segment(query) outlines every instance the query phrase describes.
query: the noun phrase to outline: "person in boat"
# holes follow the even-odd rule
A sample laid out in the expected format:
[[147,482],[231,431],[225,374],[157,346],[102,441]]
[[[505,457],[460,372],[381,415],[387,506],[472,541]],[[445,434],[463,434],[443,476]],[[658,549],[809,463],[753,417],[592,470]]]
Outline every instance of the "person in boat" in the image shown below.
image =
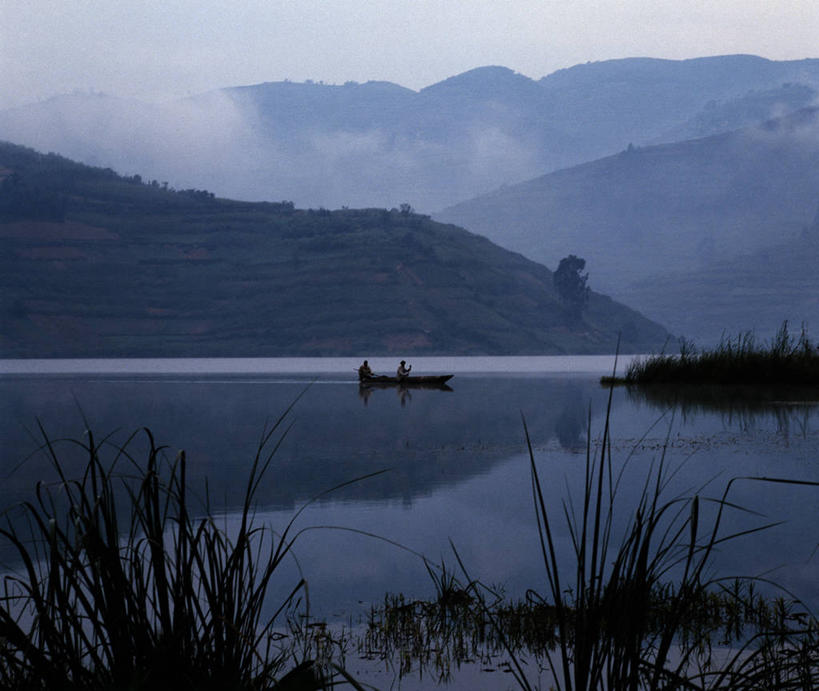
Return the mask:
[[362,364],[358,369],[359,380],[363,381],[374,376],[372,371],[369,365],[367,360],[364,360]]
[[408,367],[403,359],[399,365],[397,369],[397,377],[400,381],[406,379],[409,375],[412,368],[411,364]]

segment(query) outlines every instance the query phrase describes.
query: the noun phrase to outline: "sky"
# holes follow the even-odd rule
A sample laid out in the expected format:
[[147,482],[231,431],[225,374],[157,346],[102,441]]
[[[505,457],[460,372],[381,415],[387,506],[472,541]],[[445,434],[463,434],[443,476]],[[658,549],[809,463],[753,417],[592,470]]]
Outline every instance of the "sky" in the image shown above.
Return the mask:
[[349,81],[388,80],[416,90],[466,70],[486,65],[502,65],[535,79],[582,62],[639,56],[678,59],[745,52],[777,60],[819,57],[819,2],[813,0],[236,0],[230,3],[223,0],[0,0],[0,108],[13,107],[76,91],[162,101],[223,87],[289,79],[339,84]]

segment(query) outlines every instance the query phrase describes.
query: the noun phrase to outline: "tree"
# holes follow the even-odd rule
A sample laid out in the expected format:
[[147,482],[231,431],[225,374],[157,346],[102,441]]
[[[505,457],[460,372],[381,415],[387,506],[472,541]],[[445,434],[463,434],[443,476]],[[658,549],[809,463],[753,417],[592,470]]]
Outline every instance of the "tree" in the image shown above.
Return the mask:
[[581,273],[586,264],[585,259],[573,255],[569,255],[561,260],[553,276],[554,285],[557,292],[566,309],[567,313],[572,319],[579,320],[588,302],[590,290],[587,285],[588,273]]

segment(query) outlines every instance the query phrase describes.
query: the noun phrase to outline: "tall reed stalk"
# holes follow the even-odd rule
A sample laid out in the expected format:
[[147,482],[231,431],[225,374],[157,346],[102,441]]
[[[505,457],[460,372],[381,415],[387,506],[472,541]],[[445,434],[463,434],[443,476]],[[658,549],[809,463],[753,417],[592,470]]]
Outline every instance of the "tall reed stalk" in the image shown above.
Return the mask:
[[[569,691],[660,689],[773,688],[754,684],[773,674],[767,660],[776,659],[783,667],[778,678],[782,688],[816,688],[798,685],[805,676],[817,682],[817,649],[806,651],[816,640],[815,624],[763,632],[743,644],[720,665],[714,664],[709,640],[690,635],[689,626],[712,591],[723,591],[722,581],[710,575],[711,560],[717,545],[773,527],[772,523],[725,535],[722,529],[725,510],[741,508],[729,501],[730,488],[739,480],[819,486],[819,483],[773,478],[736,478],[728,483],[722,495],[710,501],[715,505],[715,517],[704,526],[699,496],[664,498],[670,476],[666,469],[665,447],[657,465],[649,470],[640,495],[618,539],[614,533],[618,491],[626,464],[615,472],[611,449],[610,428],[612,389],[610,391],[599,455],[592,452],[591,433],[587,442],[582,502],[575,512],[571,499],[563,501],[562,514],[568,525],[572,550],[571,557],[557,549],[554,511],[547,504],[527,429],[526,433],[537,524],[547,583],[547,594],[529,593],[530,602],[550,605],[556,625],[556,649],[544,650],[558,689]],[[781,655],[773,655],[772,640],[779,639]],[[802,653],[802,667],[791,664]]]
[[[373,611],[363,648],[368,654],[401,658],[400,673],[408,674],[414,660],[448,679],[452,666],[477,659],[502,659],[513,679],[526,691],[533,689],[524,656],[548,662],[548,687],[566,691],[708,690],[819,689],[819,623],[804,603],[766,579],[713,575],[714,551],[731,541],[746,538],[777,525],[770,522],[734,532],[725,530],[727,512],[754,514],[730,499],[737,483],[819,487],[816,481],[767,477],[735,477],[714,498],[699,494],[666,497],[675,472],[668,470],[666,456],[672,424],[659,458],[648,469],[636,502],[628,503],[619,494],[631,456],[618,466],[613,459],[610,428],[614,387],[610,389],[601,441],[593,448],[590,413],[580,502],[574,503],[569,495],[557,508],[548,502],[526,424],[523,419],[539,543],[546,579],[545,588],[528,590],[525,601],[509,603],[472,576],[451,541],[463,580],[445,567],[425,561],[437,594],[431,603],[392,596]],[[757,588],[763,582],[780,596],[761,595]],[[557,543],[566,523],[569,546]]]
[[286,431],[283,414],[262,437],[249,472],[237,526],[228,530],[206,509],[196,518],[189,505],[186,453],[182,452],[170,463],[146,428],[147,462],[141,465],[131,453],[136,433],[120,446],[88,433],[85,441],[70,441],[86,457],[81,478],[69,478],[56,447],[41,428],[45,449],[60,480],[53,486],[38,482],[35,499],[8,513],[0,535],[14,550],[22,567],[6,573],[0,593],[0,686],[4,689],[129,689],[281,690],[325,688],[327,677],[273,628],[306,592],[302,578],[278,604],[267,602],[270,585],[293,546],[292,520],[280,536],[256,523],[253,510],[257,490]]

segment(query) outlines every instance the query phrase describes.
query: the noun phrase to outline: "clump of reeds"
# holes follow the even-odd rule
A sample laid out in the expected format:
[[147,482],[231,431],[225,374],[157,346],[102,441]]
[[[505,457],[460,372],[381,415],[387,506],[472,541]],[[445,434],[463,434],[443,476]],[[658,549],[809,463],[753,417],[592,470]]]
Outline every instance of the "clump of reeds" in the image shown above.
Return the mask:
[[[819,346],[809,341],[804,325],[798,338],[789,333],[788,323],[784,322],[770,343],[759,342],[750,331],[734,338],[726,337],[713,349],[698,349],[689,340],[681,339],[679,355],[664,353],[633,361],[619,383],[644,385],[659,384],[776,387],[791,387],[814,386],[819,384]],[[605,378],[604,383],[609,383],[612,378]]]
[[[648,638],[668,628],[670,618],[678,621],[673,652],[696,650],[696,658],[678,681],[680,688],[788,688],[813,689],[819,679],[819,633],[816,621],[790,598],[765,596],[755,591],[753,580],[736,580],[724,583],[716,582],[692,596],[682,620],[675,608],[675,584],[665,584],[652,593],[644,634]],[[439,600],[408,600],[400,595],[388,595],[381,606],[372,609],[365,634],[359,638],[358,649],[362,657],[395,664],[399,678],[414,674],[429,677],[439,683],[451,681],[461,665],[478,663],[491,668],[504,668],[517,678],[521,688],[531,688],[525,668],[537,665],[560,647],[558,608],[532,591],[526,598],[510,602],[497,600],[486,602],[477,594],[444,607]],[[645,678],[635,687],[626,678],[611,688],[654,688]],[[674,688],[667,678],[662,680],[659,688]],[[779,685],[767,682],[776,678]],[[813,683],[799,685],[806,679]]]
[[475,606],[477,596],[475,583],[463,585],[455,573],[444,564],[439,567],[423,559],[437,593],[433,600],[408,600],[401,594],[386,594],[383,605],[372,607],[365,632],[359,643],[359,650],[365,657],[390,662],[397,659],[397,672],[399,677],[407,676],[416,667],[420,674],[433,674],[437,683],[445,683],[451,680],[454,666],[473,661],[480,656],[483,639],[480,612]]
[[[665,498],[668,481],[664,450],[655,468],[649,468],[637,505],[627,508],[629,518],[618,537],[613,531],[618,504],[617,494],[625,464],[617,470],[611,455],[610,432],[611,391],[599,453],[593,455],[591,441],[587,445],[583,494],[577,512],[565,501],[562,512],[568,523],[573,553],[569,561],[570,581],[564,582],[566,557],[555,549],[553,514],[545,502],[540,477],[530,443],[529,450],[534,501],[548,587],[543,600],[555,608],[557,640],[556,653],[546,652],[558,688],[576,691],[599,689],[722,688],[727,679],[733,684],[752,669],[755,680],[770,666],[762,664],[765,646],[751,648],[752,641],[741,642],[736,653],[720,664],[714,662],[709,634],[715,625],[702,626],[703,604],[712,598],[714,591],[724,593],[723,581],[710,575],[711,558],[718,545],[767,529],[774,524],[753,527],[734,535],[722,533],[724,512],[738,508],[728,500],[732,485],[739,480],[819,486],[819,483],[769,478],[736,478],[727,483],[722,495],[708,501],[715,507],[713,519],[704,522],[700,507],[705,500],[698,495]],[[768,643],[772,636],[781,639],[784,648],[806,641],[804,627],[782,627],[773,630],[767,627],[752,640]],[[792,677],[805,674],[805,667],[789,665],[787,671]],[[807,668],[815,677],[819,660],[815,653]]]
[[248,475],[243,504],[235,525],[229,529],[205,507],[197,518],[190,508],[185,452],[170,461],[146,429],[147,463],[139,463],[131,452],[136,434],[119,446],[88,433],[84,441],[71,441],[86,457],[81,477],[69,478],[56,445],[44,434],[44,446],[60,481],[53,485],[37,484],[35,499],[8,513],[0,535],[15,551],[21,566],[5,573],[0,599],[0,687],[7,689],[130,689],[211,689],[215,690],[312,689],[324,688],[328,673],[298,651],[283,630],[282,621],[305,592],[303,578],[281,602],[271,604],[267,599],[270,584],[293,545],[292,520],[280,536],[254,522],[254,496],[281,440],[273,439],[283,417],[263,436]]
[[511,665],[509,656],[532,653],[537,655],[547,648],[554,648],[556,641],[553,608],[542,603],[520,602],[507,603],[493,594],[487,602],[486,588],[476,582],[464,588],[456,579],[449,596],[425,600],[408,600],[402,595],[388,594],[381,605],[372,607],[364,635],[359,640],[359,652],[368,659],[377,659],[396,666],[396,673],[401,678],[415,672],[419,677],[429,676],[439,683],[451,682],[456,670],[467,663],[493,667]]
[[[736,688],[741,679],[754,684],[772,670],[765,657],[774,639],[779,641],[778,654],[767,656],[781,664],[781,687],[807,675],[815,679],[819,671],[817,650],[794,665],[790,648],[804,649],[804,645],[815,638],[812,626],[786,626],[781,617],[775,627],[767,620],[726,659],[716,663],[712,653],[711,636],[717,626],[729,624],[729,642],[741,641],[742,631],[738,618],[723,609],[715,619],[703,621],[704,603],[714,602],[715,591],[737,607],[753,610],[753,593],[744,599],[736,585],[733,599],[723,581],[710,574],[711,557],[718,545],[770,528],[774,523],[727,535],[722,531],[724,512],[740,508],[729,501],[730,490],[737,480],[819,486],[819,483],[775,478],[736,478],[728,482],[722,494],[708,502],[714,506],[713,518],[705,522],[700,509],[705,500],[698,495],[665,498],[668,482],[664,449],[656,467],[649,468],[636,506],[627,507],[628,519],[618,537],[613,531],[618,504],[617,495],[627,461],[617,470],[611,454],[610,425],[612,393],[611,389],[599,453],[593,453],[589,434],[582,498],[576,512],[571,501],[564,502],[562,514],[567,519],[573,553],[569,561],[570,580],[565,583],[565,558],[555,548],[553,515],[545,500],[532,446],[528,445],[535,507],[547,583],[544,601],[554,607],[557,639],[556,653],[546,652],[558,688],[568,690],[690,688]],[[783,331],[780,343],[782,350],[787,339]],[[765,610],[757,603],[756,612]]]
[[[636,505],[623,506],[618,494],[626,463],[617,469],[611,456],[610,427],[611,391],[602,438],[596,452],[588,435],[582,496],[576,505],[569,497],[557,511],[546,504],[540,472],[526,431],[535,512],[546,579],[545,589],[531,588],[523,602],[509,604],[485,597],[487,590],[470,577],[459,557],[466,587],[445,570],[434,576],[438,598],[429,603],[392,598],[370,621],[370,644],[402,655],[403,671],[409,670],[409,658],[440,670],[481,656],[504,655],[510,662],[510,671],[523,689],[530,689],[522,658],[529,653],[545,660],[552,675],[550,683],[562,691],[595,691],[599,689],[819,689],[819,651],[816,619],[794,598],[764,598],[754,589],[754,579],[718,578],[711,573],[712,556],[720,545],[774,526],[762,524],[734,534],[724,534],[723,521],[726,512],[742,509],[729,501],[732,486],[739,481],[819,486],[819,483],[773,478],[748,477],[731,480],[718,497],[666,496],[671,473],[666,470],[665,451],[647,473]],[[567,521],[571,550],[559,550],[556,544],[556,512]],[[626,515],[625,525],[615,531],[616,515]],[[456,657],[441,663],[441,653]]]

